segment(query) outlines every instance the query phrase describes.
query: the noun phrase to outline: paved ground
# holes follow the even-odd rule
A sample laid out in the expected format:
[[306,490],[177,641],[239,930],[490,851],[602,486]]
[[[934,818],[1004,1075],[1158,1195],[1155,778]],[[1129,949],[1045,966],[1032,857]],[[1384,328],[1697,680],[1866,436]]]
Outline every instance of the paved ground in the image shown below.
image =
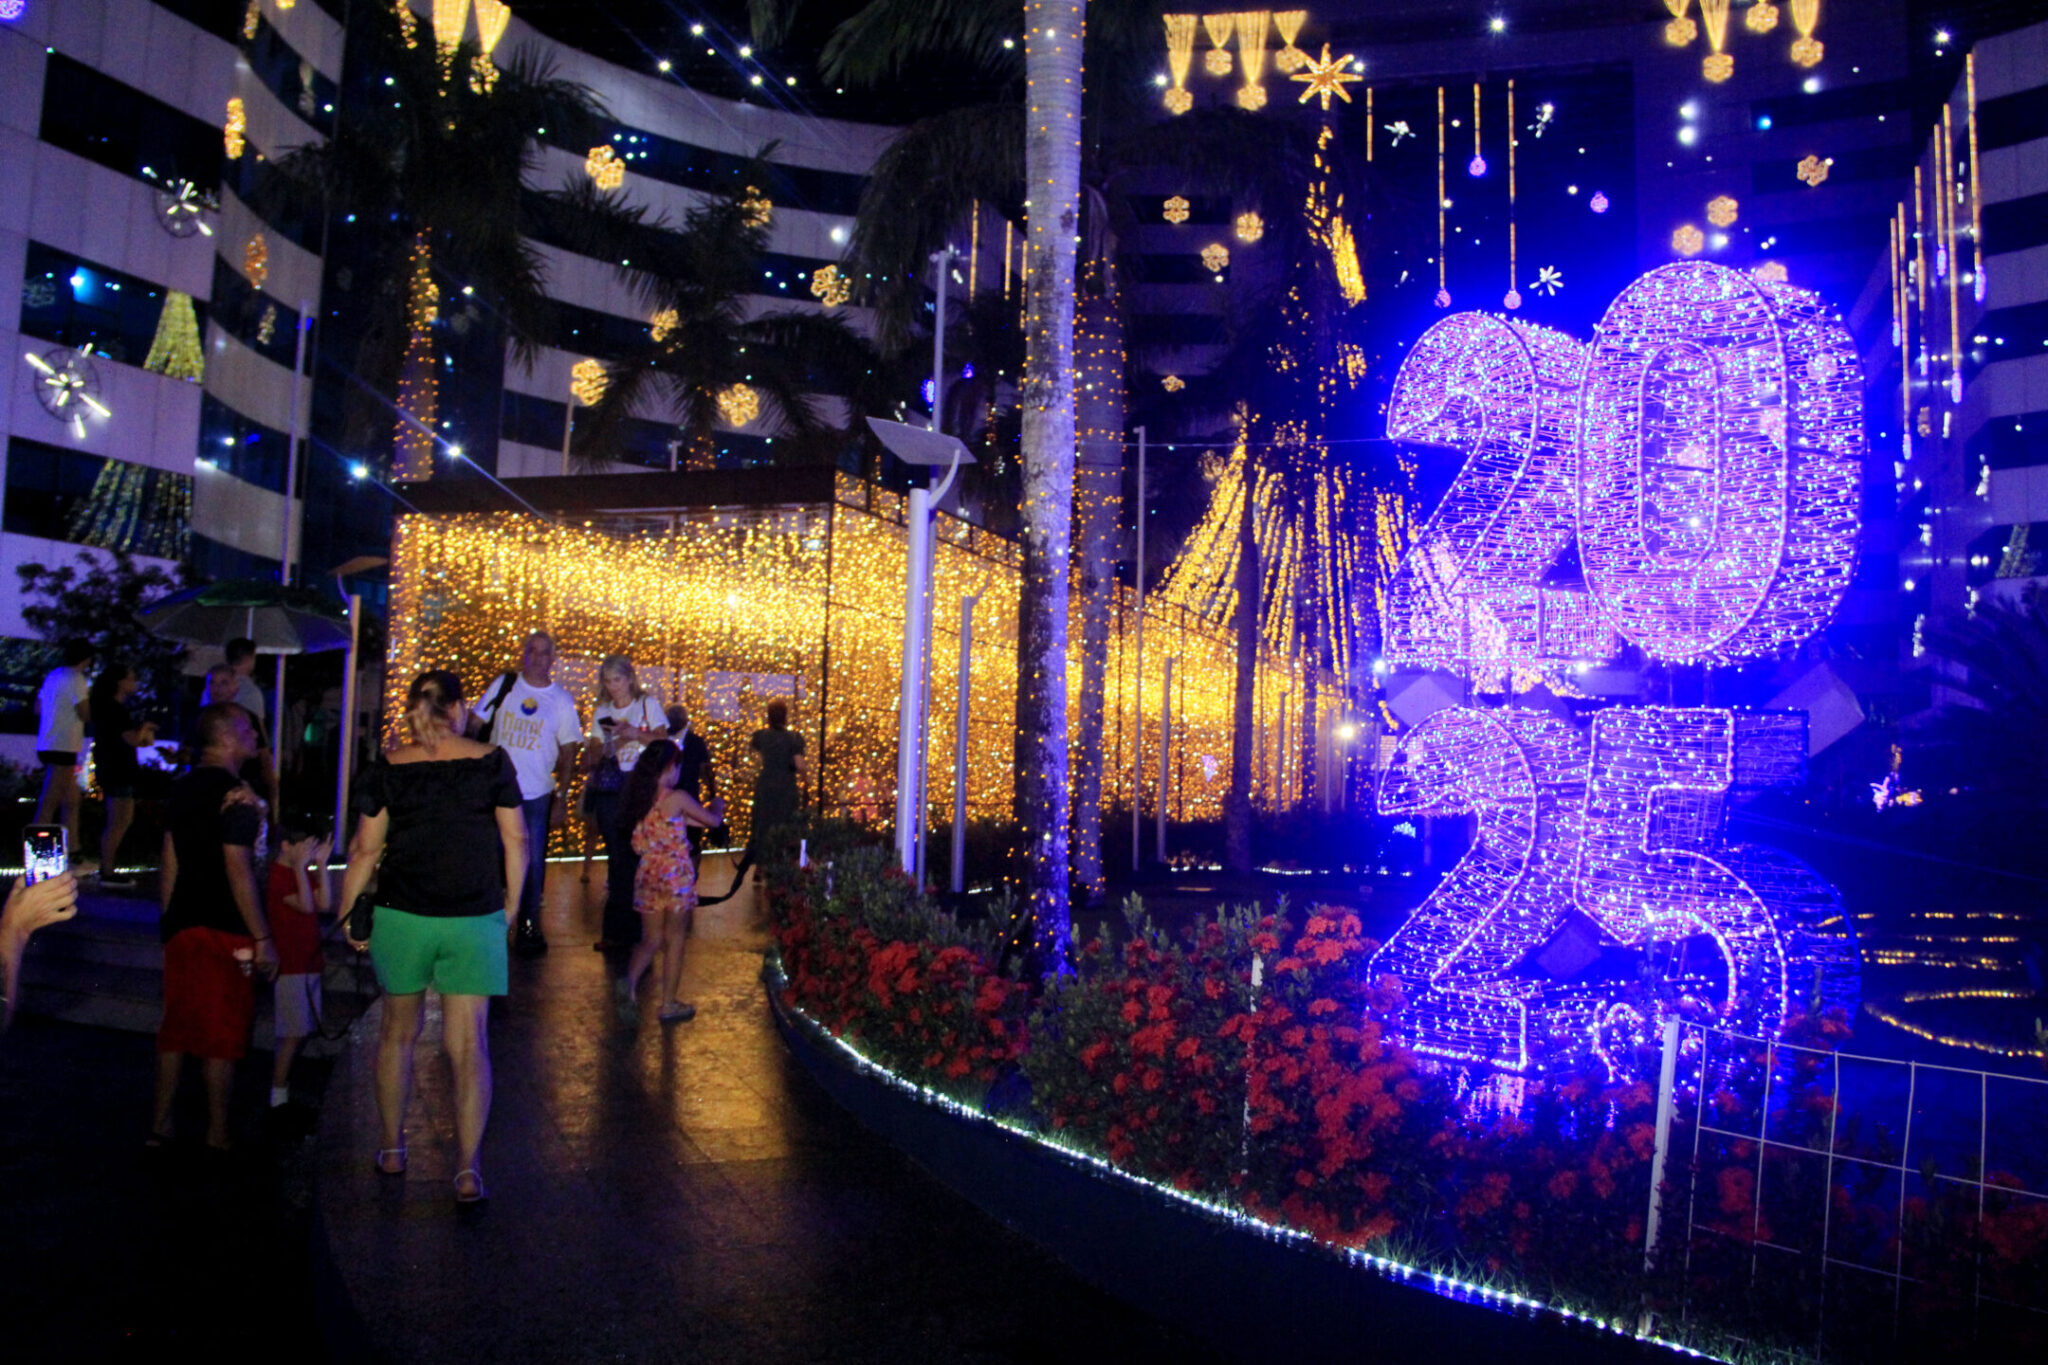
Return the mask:
[[546,924],[555,951],[536,963],[515,963],[510,1008],[493,1013],[492,1042],[499,1088],[484,1159],[494,1198],[480,1213],[451,1203],[452,1123],[444,1062],[425,1061],[410,1130],[413,1169],[405,1180],[380,1179],[370,1168],[377,1137],[364,1047],[342,1058],[329,1089],[317,1156],[323,1242],[344,1288],[334,1356],[392,1361],[1117,1361],[1208,1358],[1197,1344],[1108,1299],[932,1182],[822,1099],[775,1038],[758,977],[765,940],[747,894],[704,914],[691,949],[685,994],[701,1011],[694,1022],[664,1029],[648,1013],[630,1030],[613,1019],[603,960],[588,949],[596,917],[570,863],[553,871]]

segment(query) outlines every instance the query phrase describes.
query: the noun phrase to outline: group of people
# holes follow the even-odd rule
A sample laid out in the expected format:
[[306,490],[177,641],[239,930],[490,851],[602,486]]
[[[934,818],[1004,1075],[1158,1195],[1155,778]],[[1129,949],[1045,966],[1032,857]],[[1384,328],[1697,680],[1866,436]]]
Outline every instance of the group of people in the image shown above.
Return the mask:
[[[207,1147],[226,1149],[233,1071],[249,1045],[259,976],[273,982],[276,1019],[271,1104],[286,1103],[293,1057],[320,1023],[321,913],[345,911],[349,945],[369,955],[385,999],[374,1074],[382,1135],[375,1168],[395,1177],[408,1166],[404,1121],[429,987],[442,997],[444,1045],[453,1072],[459,1153],[458,1203],[486,1198],[479,1154],[493,1089],[487,1035],[490,998],[508,992],[509,954],[546,952],[540,917],[548,833],[567,824],[566,794],[580,765],[589,767],[583,804],[607,851],[602,948],[627,955],[613,986],[621,1022],[637,1023],[642,982],[652,973],[664,1025],[695,1016],[680,992],[704,834],[725,820],[709,749],[680,707],[661,707],[623,654],[605,657],[587,729],[569,692],[554,682],[555,642],[544,631],[526,637],[519,667],[495,678],[472,700],[454,672],[429,669],[411,682],[404,708],[405,741],[376,757],[358,777],[350,801],[356,824],[338,899],[330,887],[331,834],[272,825],[262,783],[262,699],[244,667],[255,648],[237,640],[209,680],[188,734],[189,769],[173,782],[167,801],[160,887],[164,1003],[150,1147],[168,1144],[187,1058],[197,1059],[205,1083]],[[100,874],[105,884],[133,812],[135,749],[154,740],[154,725],[130,715],[134,670],[113,664],[91,680],[92,649],[68,645],[42,696],[45,809],[77,829],[77,760],[89,720],[110,812]],[[753,837],[724,899],[734,893],[766,844],[784,837],[798,813],[804,741],[787,728],[787,706],[775,701],[751,744],[762,760],[754,786]],[[70,874],[12,892],[0,936],[5,1008],[11,1011],[20,952],[35,929],[75,914],[76,883]],[[257,875],[262,849],[270,856],[267,878]]]
[[[679,707],[664,708],[641,686],[630,658],[605,657],[587,730],[568,691],[553,681],[556,650],[552,637],[537,631],[524,641],[519,668],[494,678],[472,702],[454,673],[432,669],[413,679],[405,705],[406,741],[371,762],[355,789],[351,807],[358,819],[339,903],[350,908],[349,941],[370,955],[386,999],[375,1066],[381,1133],[375,1169],[393,1177],[406,1171],[409,1153],[404,1124],[428,987],[442,997],[444,1040],[454,1082],[459,1167],[454,1194],[462,1204],[487,1198],[479,1155],[493,1090],[487,1031],[490,998],[508,990],[510,951],[534,956],[548,949],[540,918],[548,833],[567,824],[570,779],[586,759],[585,807],[606,846],[607,870],[601,949],[632,950],[614,986],[621,1022],[638,1022],[640,984],[656,966],[661,1023],[686,1022],[696,1009],[679,997],[704,831],[723,823],[724,803],[713,795],[710,751]],[[802,743],[786,731],[786,708],[777,702],[755,746],[763,755],[763,776],[756,781],[756,829],[765,809],[779,830],[795,818]]]

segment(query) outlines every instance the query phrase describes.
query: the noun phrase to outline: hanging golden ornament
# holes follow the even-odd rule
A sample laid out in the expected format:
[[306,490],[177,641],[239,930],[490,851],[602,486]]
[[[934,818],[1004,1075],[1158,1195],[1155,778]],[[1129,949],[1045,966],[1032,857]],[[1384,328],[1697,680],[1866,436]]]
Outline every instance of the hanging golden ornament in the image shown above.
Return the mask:
[[245,245],[243,255],[244,274],[252,286],[261,289],[267,281],[268,261],[267,241],[260,232],[251,237]]
[[609,144],[601,144],[590,149],[586,157],[585,168],[591,180],[599,190],[608,192],[618,190],[623,184],[626,167]]
[[1706,207],[1706,217],[1710,224],[1716,227],[1729,227],[1737,221],[1739,214],[1738,201],[1727,195],[1720,195],[1709,201]]
[[499,74],[498,70],[491,58],[483,53],[473,54],[468,84],[474,94],[488,94],[494,87]]
[[1170,393],[1176,393],[1185,389],[1186,384],[1178,375],[1168,374],[1161,381],[1163,389]]
[[243,21],[242,32],[244,40],[252,40],[256,37],[261,19],[260,0],[249,0]]
[[1239,12],[1234,17],[1244,82],[1235,95],[1241,109],[1254,112],[1265,106],[1268,99],[1262,83],[1266,54],[1266,34],[1270,18],[1268,11]]
[[1780,13],[1779,8],[1768,0],[1758,0],[1747,9],[1744,20],[1745,26],[1750,32],[1761,35],[1770,33],[1775,29],[1779,21]]
[[1668,45],[1681,48],[1691,43],[1698,34],[1698,27],[1688,14],[1692,0],[1664,0],[1665,6],[1673,17],[1664,27],[1664,38]]
[[1725,50],[1732,0],[1700,0],[1700,9],[1711,51],[1702,61],[1703,77],[1710,83],[1724,82],[1733,75],[1733,58]]
[[757,187],[747,186],[739,202],[743,224],[751,228],[763,228],[768,225],[772,214],[773,204]]
[[1200,258],[1205,268],[1212,273],[1218,273],[1227,268],[1230,262],[1230,254],[1228,248],[1219,243],[1213,243],[1201,249]]
[[1240,241],[1254,245],[1262,239],[1265,228],[1262,218],[1256,211],[1247,210],[1236,217],[1234,226],[1236,235]]
[[1818,187],[1828,179],[1831,165],[1831,158],[1823,158],[1817,155],[1808,155],[1799,162],[1796,173],[1798,179],[1810,187]]
[[1164,201],[1162,208],[1162,216],[1165,221],[1176,225],[1185,223],[1190,215],[1191,206],[1189,200],[1177,194]]
[[722,418],[730,425],[743,428],[757,418],[760,411],[760,401],[757,392],[747,384],[739,382],[718,393],[716,400]]
[[1272,22],[1284,46],[1274,55],[1274,66],[1281,72],[1287,74],[1297,71],[1310,60],[1308,54],[1296,46],[1296,39],[1307,18],[1307,10],[1276,12],[1272,13]]
[[271,344],[274,334],[277,317],[276,305],[268,305],[259,320],[256,336],[258,346],[267,346]]
[[1508,310],[1517,310],[1522,306],[1523,300],[1522,296],[1518,290],[1512,288],[1503,296],[1503,307]]
[[1328,113],[1333,95],[1348,103],[1352,101],[1345,84],[1363,81],[1362,75],[1348,70],[1354,59],[1350,54],[1332,59],[1329,44],[1324,43],[1320,62],[1312,59],[1305,69],[1289,78],[1306,84],[1298,102],[1305,104],[1312,98],[1320,97],[1322,111]]
[[231,97],[227,102],[223,132],[226,157],[231,160],[240,158],[245,148],[246,114],[243,100],[239,97]]
[[1767,283],[1785,283],[1788,277],[1788,271],[1781,261],[1767,261],[1757,267],[1751,272],[1754,278]]
[[1198,16],[1191,14],[1169,14],[1162,17],[1167,37],[1168,60],[1171,85],[1164,98],[1165,107],[1174,115],[1185,114],[1192,106],[1192,95],[1184,88],[1191,65],[1198,25]]
[[580,361],[572,368],[570,389],[575,400],[587,406],[594,406],[602,399],[608,387],[608,375],[602,363],[594,359],[587,358]]
[[845,304],[850,296],[850,282],[835,265],[828,264],[813,272],[809,288],[811,293],[827,310]]
[[1791,0],[1790,6],[1793,25],[1800,36],[1791,44],[1789,54],[1793,63],[1806,69],[1816,65],[1823,59],[1824,45],[1812,36],[1817,25],[1819,14],[1819,0]]
[[662,343],[681,329],[678,311],[672,308],[663,308],[652,314],[649,320],[651,337],[654,342]]
[[1233,69],[1232,57],[1227,49],[1233,30],[1233,15],[1227,14],[1202,16],[1202,24],[1212,43],[1212,48],[1204,55],[1205,68],[1209,74],[1220,77],[1229,75]]
[[1675,230],[1671,238],[1672,249],[1680,255],[1686,257],[1697,256],[1705,247],[1705,237],[1695,225],[1687,224]]
[[390,0],[391,8],[397,21],[403,43],[408,50],[416,49],[418,40],[417,21],[410,7],[410,0]]

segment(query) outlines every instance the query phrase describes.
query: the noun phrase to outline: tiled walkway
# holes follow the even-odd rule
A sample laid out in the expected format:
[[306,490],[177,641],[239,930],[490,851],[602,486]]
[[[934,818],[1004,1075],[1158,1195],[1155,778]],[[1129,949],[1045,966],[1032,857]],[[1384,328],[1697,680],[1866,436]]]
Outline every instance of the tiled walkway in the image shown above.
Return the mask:
[[[480,1213],[452,1205],[452,1118],[445,1067],[424,1041],[407,1179],[381,1180],[370,1168],[376,1137],[367,1040],[341,1059],[329,1088],[318,1157],[320,1219],[348,1310],[332,1328],[334,1357],[411,1361],[1080,1361],[1207,1360],[1197,1345],[1095,1291],[917,1171],[822,1098],[784,1053],[757,979],[766,942],[747,894],[700,915],[683,992],[700,1010],[695,1021],[665,1029],[648,1013],[629,1031],[613,1017],[602,958],[591,952],[599,875],[586,893],[573,863],[552,868],[546,928],[554,950],[536,963],[515,962],[510,1007],[494,1012],[491,1034],[498,1090],[484,1156],[493,1198]],[[728,872],[714,865],[704,884],[722,889]]]

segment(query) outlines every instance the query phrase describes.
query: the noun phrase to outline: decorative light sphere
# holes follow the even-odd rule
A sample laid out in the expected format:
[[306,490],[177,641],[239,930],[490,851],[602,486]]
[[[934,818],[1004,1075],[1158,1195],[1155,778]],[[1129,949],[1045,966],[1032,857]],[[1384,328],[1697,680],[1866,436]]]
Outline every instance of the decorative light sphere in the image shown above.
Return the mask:
[[1732,55],[1724,52],[1711,53],[1702,60],[1702,72],[1704,79],[1711,83],[1723,83],[1732,77],[1734,63]]
[[1517,310],[1522,306],[1523,298],[1518,289],[1510,288],[1503,298],[1503,307],[1509,311]]
[[1483,156],[1474,155],[1469,162],[1467,169],[1469,175],[1476,178],[1485,176],[1487,169],[1487,164]]
[[1595,214],[1604,214],[1610,208],[1610,200],[1604,193],[1596,191],[1589,200],[1589,207]]
[[1447,288],[1440,288],[1436,293],[1433,299],[1434,306],[1440,309],[1448,309],[1451,305],[1452,297]]

